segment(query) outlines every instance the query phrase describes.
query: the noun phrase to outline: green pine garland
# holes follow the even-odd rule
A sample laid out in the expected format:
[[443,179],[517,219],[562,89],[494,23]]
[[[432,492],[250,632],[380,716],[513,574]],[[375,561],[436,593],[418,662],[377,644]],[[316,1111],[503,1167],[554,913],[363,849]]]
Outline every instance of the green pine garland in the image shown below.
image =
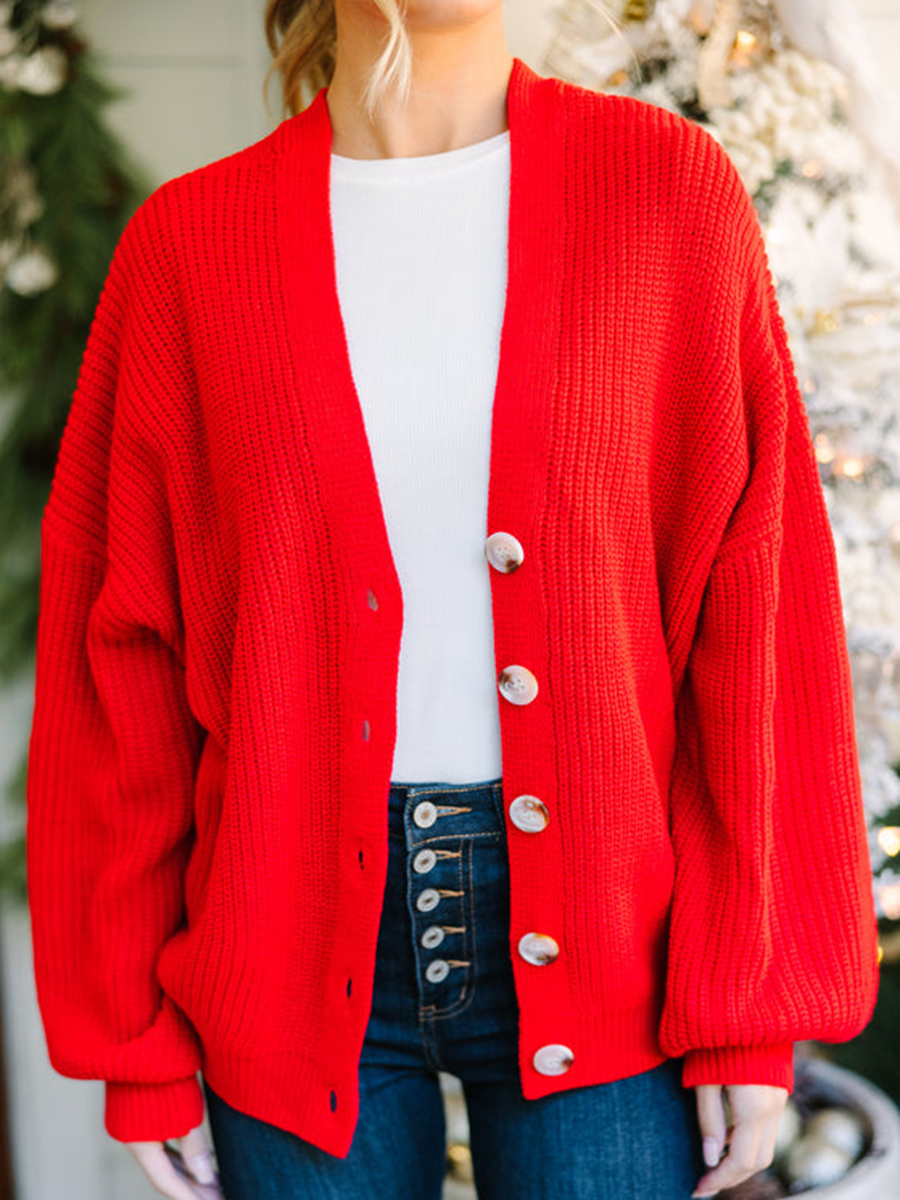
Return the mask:
[[[103,80],[91,50],[72,24],[74,13],[68,0],[22,0],[0,6],[0,680],[7,685],[33,665],[39,591],[40,523],[92,319],[118,238],[137,205],[148,195],[151,186],[102,118],[103,106],[126,93]],[[23,819],[23,831],[0,847],[0,890],[25,901],[24,802],[27,747],[23,747],[20,763],[6,794]],[[47,274],[22,271],[37,251]]]

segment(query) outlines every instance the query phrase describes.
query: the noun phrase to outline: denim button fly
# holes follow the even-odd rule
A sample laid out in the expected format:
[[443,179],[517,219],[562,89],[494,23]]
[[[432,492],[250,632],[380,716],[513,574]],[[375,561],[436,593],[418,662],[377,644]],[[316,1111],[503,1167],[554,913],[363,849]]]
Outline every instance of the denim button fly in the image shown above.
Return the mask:
[[[425,783],[391,784],[389,800],[389,830],[394,878],[398,884],[402,866],[412,967],[418,992],[416,1009],[426,1043],[433,1041],[433,1058],[439,1053],[430,1032],[432,1022],[442,1021],[473,1006],[476,977],[476,912],[499,902],[506,906],[508,885],[502,786],[500,780],[472,784]],[[484,952],[490,956],[478,972],[493,987],[496,972],[515,1009],[515,997],[508,937],[500,928],[495,945],[484,942]]]

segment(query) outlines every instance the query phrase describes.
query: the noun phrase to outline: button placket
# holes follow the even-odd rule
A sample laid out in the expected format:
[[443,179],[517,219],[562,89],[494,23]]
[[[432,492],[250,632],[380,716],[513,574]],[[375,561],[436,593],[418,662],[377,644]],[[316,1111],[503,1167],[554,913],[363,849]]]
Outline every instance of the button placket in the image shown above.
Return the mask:
[[[496,680],[499,693],[508,703],[518,706],[530,705],[538,695],[539,687],[537,678],[529,668],[519,663],[512,663],[502,669]],[[534,834],[544,832],[549,822],[549,810],[539,797],[524,792],[510,802],[507,812],[510,823],[523,833]],[[499,531],[486,538],[485,557],[495,570],[508,574],[518,569],[524,559],[524,550],[518,539],[505,531]],[[521,959],[534,966],[543,968],[555,962],[560,955],[560,945],[551,935],[529,930],[518,940],[518,953]],[[571,1068],[575,1055],[569,1046],[559,1043],[551,1043],[540,1047],[533,1053],[532,1064],[538,1073],[549,1076],[562,1074]]]

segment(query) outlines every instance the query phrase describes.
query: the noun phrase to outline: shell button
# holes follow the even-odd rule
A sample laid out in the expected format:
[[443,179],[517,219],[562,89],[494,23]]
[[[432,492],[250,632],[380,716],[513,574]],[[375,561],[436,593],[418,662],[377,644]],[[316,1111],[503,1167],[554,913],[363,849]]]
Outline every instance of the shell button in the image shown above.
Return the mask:
[[548,935],[534,932],[528,932],[521,937],[518,944],[518,952],[525,961],[537,966],[542,966],[553,962],[559,956],[560,948],[555,939]]
[[528,794],[520,794],[509,805],[509,818],[518,829],[530,833],[544,831],[549,821],[549,813],[547,808],[539,798]]
[[532,1061],[535,1069],[540,1074],[550,1076],[563,1074],[570,1068],[574,1060],[574,1053],[571,1048],[563,1044],[547,1044],[539,1048],[534,1054]]
[[498,688],[502,696],[510,702],[517,705],[525,705],[534,700],[538,691],[538,686],[536,678],[530,670],[523,666],[515,664],[503,668],[498,678]]
[[436,959],[431,961],[425,971],[426,977],[431,983],[438,983],[445,979],[449,972],[450,968],[448,962],[442,959]]
[[512,534],[502,531],[497,531],[486,538],[484,547],[485,555],[489,564],[498,571],[505,573],[512,573],[521,565],[524,559],[524,550],[518,539]]

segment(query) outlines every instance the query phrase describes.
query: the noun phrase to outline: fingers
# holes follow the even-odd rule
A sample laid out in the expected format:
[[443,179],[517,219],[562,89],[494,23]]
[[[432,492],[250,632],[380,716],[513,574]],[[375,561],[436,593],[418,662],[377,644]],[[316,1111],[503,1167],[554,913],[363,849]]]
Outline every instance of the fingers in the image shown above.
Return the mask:
[[181,1153],[187,1167],[197,1181],[202,1184],[216,1185],[218,1181],[212,1160],[212,1152],[202,1125],[198,1125],[179,1139]]
[[[134,1142],[125,1144],[141,1167],[154,1189],[169,1200],[222,1200],[222,1194],[215,1179],[208,1183],[194,1182],[182,1160],[181,1152],[162,1142]],[[188,1145],[197,1145],[195,1138]],[[185,1141],[189,1134],[178,1140]]]
[[703,1140],[703,1159],[710,1168],[716,1166],[725,1144],[727,1132],[722,1085],[699,1085],[695,1088],[698,1113],[698,1120]]
[[[719,1164],[700,1178],[692,1196],[709,1196],[721,1189],[734,1186],[772,1163],[779,1120],[788,1093],[786,1089],[764,1085],[727,1085],[733,1118],[728,1145],[728,1152]],[[717,1136],[720,1129],[718,1109],[722,1107],[721,1088],[711,1087],[714,1096],[700,1094],[710,1085],[697,1086],[698,1119],[703,1137]],[[724,1123],[724,1110],[720,1116]]]

